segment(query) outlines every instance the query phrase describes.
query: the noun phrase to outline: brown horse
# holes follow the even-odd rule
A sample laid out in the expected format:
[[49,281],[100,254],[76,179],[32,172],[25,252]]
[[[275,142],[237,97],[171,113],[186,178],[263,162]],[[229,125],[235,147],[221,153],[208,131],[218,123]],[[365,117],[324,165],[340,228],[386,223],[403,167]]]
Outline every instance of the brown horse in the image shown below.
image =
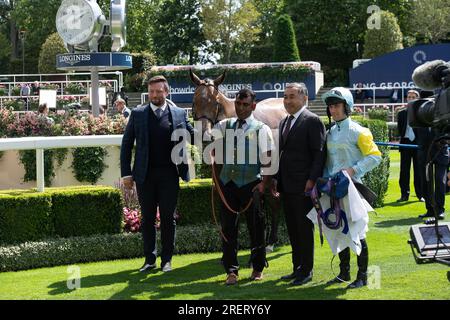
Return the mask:
[[[193,100],[192,109],[194,121],[202,121],[202,132],[210,132],[213,126],[220,121],[227,118],[236,117],[234,100],[227,98],[219,89],[219,85],[225,80],[225,72],[214,80],[210,79],[202,80],[190,69],[190,77],[192,81],[196,86]],[[278,142],[278,128],[281,120],[288,115],[283,105],[283,99],[277,98],[269,98],[258,103],[253,114],[255,118],[269,126],[272,130],[274,140]],[[267,241],[268,245],[273,245],[277,240],[278,218],[281,206],[280,199],[272,196],[270,192],[266,192],[266,199],[268,199],[268,203],[271,210],[271,229]]]
[[[234,100],[227,98],[219,89],[219,85],[225,80],[225,72],[215,80],[207,79],[202,80],[190,70],[190,77],[192,81],[196,86],[194,94],[192,109],[193,115],[195,121],[202,121],[202,126],[203,132],[210,131],[213,125],[222,120],[227,118],[236,117]],[[260,101],[253,113],[255,118],[269,126],[275,134],[281,120],[288,115],[284,107],[282,98],[271,98]]]

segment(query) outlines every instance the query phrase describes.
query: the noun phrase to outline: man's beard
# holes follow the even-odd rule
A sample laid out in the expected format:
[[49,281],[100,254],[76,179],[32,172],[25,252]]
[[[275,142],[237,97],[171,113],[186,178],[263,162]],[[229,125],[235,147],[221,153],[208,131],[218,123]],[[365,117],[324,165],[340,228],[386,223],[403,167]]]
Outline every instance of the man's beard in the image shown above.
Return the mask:
[[163,99],[158,99],[156,100],[151,100],[151,103],[156,106],[159,107],[163,106],[165,102],[165,100]]

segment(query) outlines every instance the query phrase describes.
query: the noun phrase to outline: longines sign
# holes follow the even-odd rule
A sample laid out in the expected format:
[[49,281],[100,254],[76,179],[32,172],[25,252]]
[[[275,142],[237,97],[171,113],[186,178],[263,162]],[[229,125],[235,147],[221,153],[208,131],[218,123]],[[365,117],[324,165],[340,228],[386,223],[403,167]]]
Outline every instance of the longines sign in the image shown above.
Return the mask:
[[101,71],[114,70],[122,70],[132,68],[132,55],[125,53],[116,52],[112,53],[91,53],[69,54],[65,54],[57,55],[56,60],[56,65],[58,69],[65,70],[86,70],[88,71],[95,67]]

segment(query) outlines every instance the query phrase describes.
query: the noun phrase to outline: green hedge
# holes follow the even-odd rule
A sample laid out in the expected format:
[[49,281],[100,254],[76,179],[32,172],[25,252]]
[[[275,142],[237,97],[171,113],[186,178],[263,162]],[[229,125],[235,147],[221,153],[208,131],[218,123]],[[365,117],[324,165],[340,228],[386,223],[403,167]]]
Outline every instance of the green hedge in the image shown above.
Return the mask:
[[[180,215],[179,224],[184,225],[203,224],[201,223],[213,222],[211,202],[211,187],[212,183],[211,179],[205,179],[201,180],[195,180],[187,184],[181,184],[180,189],[177,208]],[[216,194],[215,198],[216,208],[216,216],[219,217],[218,204],[220,200]]]
[[43,194],[35,191],[0,191],[0,243],[15,243],[38,240],[56,236],[66,237],[71,236],[81,236],[104,233],[113,234],[120,232],[122,221],[122,203],[120,191],[111,187],[73,187],[69,188],[48,188]]
[[54,235],[54,230],[52,222],[52,212],[51,207],[52,201],[50,193],[45,193],[40,195],[34,194],[12,195],[0,195],[0,241],[4,242],[13,243],[24,241],[32,241],[42,239]]
[[[143,247],[141,234],[117,234],[115,235],[99,235],[88,237],[77,237],[62,239],[55,239],[38,242],[29,242],[14,246],[6,246],[0,247],[0,272],[14,271],[62,265],[118,259],[138,258],[143,256]],[[175,250],[176,254],[200,253],[209,252],[219,252],[223,250],[217,226],[210,224],[202,224],[204,225],[178,227]],[[240,249],[246,249],[250,248],[248,231],[245,225],[241,225],[239,235]],[[287,232],[284,225],[280,225],[279,232],[279,244],[284,245],[289,243]],[[160,232],[158,232],[158,247],[160,244]]]
[[[364,184],[366,185],[378,195],[378,198],[374,207],[382,207],[384,204],[384,200],[388,187],[390,168],[389,147],[385,146],[378,146],[378,147],[382,154],[382,162],[374,169],[363,177]],[[359,123],[363,126],[369,128],[376,142],[389,142],[389,130],[386,122],[381,120],[360,120]]]

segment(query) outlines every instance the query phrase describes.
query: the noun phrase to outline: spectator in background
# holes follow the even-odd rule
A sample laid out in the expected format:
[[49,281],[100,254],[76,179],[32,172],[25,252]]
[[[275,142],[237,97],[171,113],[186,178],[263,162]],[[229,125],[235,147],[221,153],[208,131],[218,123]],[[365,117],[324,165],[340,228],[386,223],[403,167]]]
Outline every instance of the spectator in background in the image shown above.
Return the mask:
[[[399,148],[400,154],[400,174],[399,183],[401,191],[401,197],[396,202],[401,202],[408,201],[410,193],[410,176],[411,160],[413,164],[414,182],[414,187],[417,198],[421,201],[425,201],[423,196],[420,178],[420,170],[418,162],[417,149],[411,148],[401,147]],[[404,144],[417,145],[417,129],[414,129],[409,126],[407,118],[407,108],[405,108],[398,112],[398,118],[397,122],[398,126],[398,130],[400,137],[400,144]],[[407,103],[419,99],[419,92],[415,90],[409,90],[407,94]]]
[[114,102],[114,107],[115,107],[119,114],[122,114],[127,119],[131,112],[129,108],[126,107],[126,101],[120,97]]
[[399,89],[394,89],[391,94],[390,98],[390,102],[393,103],[397,103],[399,99]]
[[356,87],[357,89],[355,91],[355,99],[358,104],[358,102],[362,104],[363,104],[366,96],[365,90],[363,89],[364,87],[362,83],[358,83]]
[[45,119],[48,123],[52,125],[54,124],[54,120],[52,118],[48,117],[49,109],[47,105],[48,104],[40,104],[38,108],[38,117],[41,118]]
[[31,90],[32,88],[32,95],[39,95],[40,85],[39,87],[39,83],[40,82],[36,81],[32,84]]
[[21,87],[20,91],[20,95],[23,100],[24,101],[26,110],[28,111],[29,105],[29,96],[31,92],[31,90],[28,84],[22,84]]

